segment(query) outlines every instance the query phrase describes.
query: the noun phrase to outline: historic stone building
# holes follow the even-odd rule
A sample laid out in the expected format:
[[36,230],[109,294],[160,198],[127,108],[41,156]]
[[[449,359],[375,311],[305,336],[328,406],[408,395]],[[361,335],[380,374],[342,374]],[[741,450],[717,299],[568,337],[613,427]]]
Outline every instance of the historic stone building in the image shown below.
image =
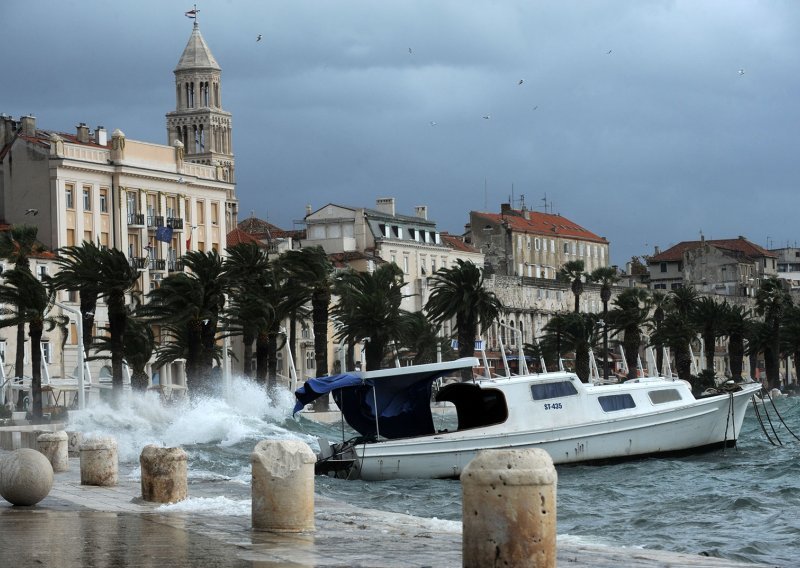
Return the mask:
[[[0,220],[10,225],[29,224],[37,227],[39,240],[51,250],[88,241],[125,251],[131,264],[142,272],[138,291],[149,292],[168,274],[182,270],[180,259],[188,250],[224,252],[227,233],[237,225],[237,212],[230,114],[221,108],[221,70],[195,24],[175,71],[176,109],[167,114],[167,144],[129,140],[119,128],[109,135],[102,125],[93,130],[81,122],[71,134],[42,129],[31,115],[16,120],[0,114]],[[75,367],[77,342],[73,325],[63,352],[54,357],[53,375],[68,376]],[[98,329],[108,322],[102,305],[95,317]],[[171,371],[167,368],[158,378],[169,381]],[[16,348],[11,337],[6,352]],[[70,302],[66,294],[60,300]],[[61,342],[48,337],[52,344]]]

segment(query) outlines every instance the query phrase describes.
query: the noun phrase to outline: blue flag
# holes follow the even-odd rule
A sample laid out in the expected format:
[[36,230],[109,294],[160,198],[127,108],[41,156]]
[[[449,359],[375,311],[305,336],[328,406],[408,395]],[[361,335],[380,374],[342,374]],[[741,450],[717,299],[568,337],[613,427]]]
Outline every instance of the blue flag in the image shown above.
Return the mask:
[[156,240],[169,243],[172,239],[173,233],[173,228],[168,226],[159,226],[156,231],[156,237],[155,235]]

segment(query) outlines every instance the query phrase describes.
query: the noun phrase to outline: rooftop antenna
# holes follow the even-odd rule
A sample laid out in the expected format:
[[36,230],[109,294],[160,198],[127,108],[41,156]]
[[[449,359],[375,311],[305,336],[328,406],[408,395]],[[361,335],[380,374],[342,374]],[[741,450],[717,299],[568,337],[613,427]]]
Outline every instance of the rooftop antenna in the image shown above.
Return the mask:
[[520,209],[524,211],[526,210],[525,203],[525,196],[524,194],[520,194]]
[[544,212],[547,213],[547,196],[545,192],[543,199],[542,197],[542,201],[544,202]]

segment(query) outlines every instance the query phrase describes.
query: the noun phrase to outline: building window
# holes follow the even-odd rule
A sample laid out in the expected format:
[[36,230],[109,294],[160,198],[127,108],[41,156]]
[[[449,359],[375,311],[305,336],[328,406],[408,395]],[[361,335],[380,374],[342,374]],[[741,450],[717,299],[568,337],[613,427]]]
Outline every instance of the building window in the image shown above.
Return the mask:
[[409,274],[409,258],[406,254],[403,259],[403,270],[404,274]]
[[74,186],[70,185],[65,185],[65,205],[67,209],[74,209]]
[[564,243],[563,246],[563,251],[564,255],[568,255],[569,253],[569,243]]
[[314,369],[315,367],[315,355],[313,350],[307,350],[306,353],[306,369]]
[[6,341],[4,340],[0,340],[0,364],[4,363],[6,359]]
[[91,211],[91,187],[83,187],[83,211]]
[[38,265],[37,270],[38,276],[40,280],[44,280],[48,273],[47,272],[47,266],[45,265]]
[[436,260],[435,258],[431,258],[431,272],[434,273],[436,272]]
[[662,262],[661,264],[660,262],[660,272],[665,273],[667,272],[667,264],[666,262]]
[[49,341],[41,341],[42,357],[42,361],[47,364],[52,363],[52,358],[51,345]]
[[99,194],[99,208],[101,213],[108,213],[107,200],[107,196],[108,190],[104,188],[101,188]]
[[199,226],[205,223],[204,216],[204,201],[197,201],[196,206],[196,221]]
[[536,252],[537,251],[541,250],[541,241],[538,237],[534,239],[534,244]]
[[127,208],[129,214],[134,213],[138,213],[137,200],[137,194],[134,192],[127,192]]
[[217,225],[219,221],[219,207],[218,203],[211,203],[211,221],[213,225]]

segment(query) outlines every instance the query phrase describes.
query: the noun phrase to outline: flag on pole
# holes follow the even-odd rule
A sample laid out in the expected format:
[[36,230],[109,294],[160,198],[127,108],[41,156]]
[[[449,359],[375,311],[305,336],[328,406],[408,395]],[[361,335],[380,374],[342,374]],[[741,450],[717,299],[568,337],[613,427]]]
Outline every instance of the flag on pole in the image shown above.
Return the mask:
[[156,231],[156,235],[155,236],[156,240],[169,243],[172,239],[173,233],[173,228],[168,226],[159,226]]
[[185,12],[186,17],[194,19],[196,19],[198,10],[196,8],[189,11]]

